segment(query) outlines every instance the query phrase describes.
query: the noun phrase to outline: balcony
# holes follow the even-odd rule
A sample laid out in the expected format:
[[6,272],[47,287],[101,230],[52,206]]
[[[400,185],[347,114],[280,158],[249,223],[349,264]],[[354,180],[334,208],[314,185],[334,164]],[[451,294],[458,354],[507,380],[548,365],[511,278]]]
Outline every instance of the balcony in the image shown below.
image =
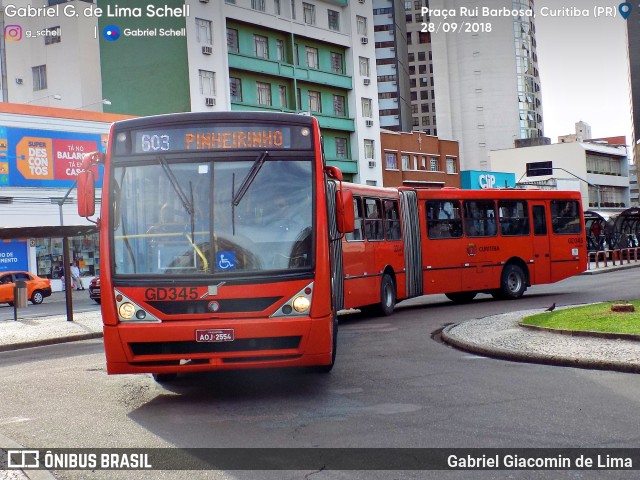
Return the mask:
[[228,53],[229,68],[248,71],[254,73],[261,73],[274,76],[297,80],[324,85],[337,88],[351,90],[352,88],[352,77],[331,72],[323,71],[301,66],[296,66],[286,63],[268,59],[260,58],[234,53]]

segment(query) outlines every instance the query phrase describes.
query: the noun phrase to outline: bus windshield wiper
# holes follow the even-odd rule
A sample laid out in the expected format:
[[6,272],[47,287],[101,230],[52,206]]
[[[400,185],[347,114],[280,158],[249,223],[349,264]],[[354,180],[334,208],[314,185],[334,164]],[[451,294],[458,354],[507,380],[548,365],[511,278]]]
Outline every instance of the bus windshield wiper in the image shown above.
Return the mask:
[[256,177],[264,163],[269,155],[268,151],[264,151],[257,157],[252,166],[250,170],[240,186],[238,191],[233,198],[232,203],[233,207],[237,207],[249,188],[252,183]]
[[187,196],[181,187],[173,172],[170,168],[164,157],[159,157],[158,160],[166,175],[175,191],[185,210],[191,217],[191,222],[193,225],[194,219],[195,209],[193,203],[193,193],[191,190],[191,201]]

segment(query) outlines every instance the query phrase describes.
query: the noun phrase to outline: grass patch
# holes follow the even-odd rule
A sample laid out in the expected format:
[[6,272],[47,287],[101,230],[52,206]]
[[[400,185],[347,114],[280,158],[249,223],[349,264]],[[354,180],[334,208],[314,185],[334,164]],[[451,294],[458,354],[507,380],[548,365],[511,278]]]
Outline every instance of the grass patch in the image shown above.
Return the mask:
[[[550,312],[546,312],[526,317],[522,320],[522,324],[565,330],[587,331],[626,334],[640,334],[640,300],[635,301],[619,301],[602,303],[580,307],[557,310]],[[610,306],[615,303],[632,303],[637,311],[629,313],[612,312]]]

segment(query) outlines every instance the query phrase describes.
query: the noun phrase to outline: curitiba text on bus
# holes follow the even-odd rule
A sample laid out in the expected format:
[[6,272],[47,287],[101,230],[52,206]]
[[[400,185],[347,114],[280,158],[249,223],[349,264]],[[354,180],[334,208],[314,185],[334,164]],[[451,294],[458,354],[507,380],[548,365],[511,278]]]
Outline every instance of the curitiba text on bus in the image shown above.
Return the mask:
[[133,153],[143,154],[195,150],[264,149],[311,149],[311,136],[309,127],[260,125],[239,125],[235,126],[186,127],[147,129],[134,132]]

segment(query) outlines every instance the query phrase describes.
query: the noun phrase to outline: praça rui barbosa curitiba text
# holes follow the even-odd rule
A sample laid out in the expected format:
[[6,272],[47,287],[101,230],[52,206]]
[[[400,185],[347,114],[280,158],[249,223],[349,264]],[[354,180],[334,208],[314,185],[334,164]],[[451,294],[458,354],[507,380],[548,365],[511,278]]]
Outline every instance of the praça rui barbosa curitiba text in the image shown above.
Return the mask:
[[463,456],[449,455],[447,459],[447,466],[453,469],[535,469],[633,469],[633,462],[631,458],[625,457],[615,457],[607,454],[603,455],[599,454],[594,456],[580,455],[574,458],[570,458],[560,454],[548,457],[528,457],[511,454],[504,455],[484,455],[475,457],[470,455]]
[[31,5],[23,6],[18,6],[11,4],[7,4],[4,8],[4,13],[7,18],[34,18],[41,17],[56,18],[62,16],[72,18],[83,16],[86,17],[98,17],[125,18],[129,17],[138,18],[146,17],[150,18],[183,17],[185,18],[189,16],[189,5],[183,5],[180,7],[176,7],[148,5],[144,7],[121,7],[117,5],[107,5],[105,9],[92,5],[82,8],[73,4],[59,4],[47,7],[35,7]]
[[[493,29],[492,23],[488,20],[503,17],[523,18],[536,16],[565,18],[570,17],[616,17],[618,13],[618,8],[608,5],[606,6],[594,6],[592,10],[572,6],[568,7],[552,8],[543,6],[537,14],[531,9],[510,9],[506,7],[499,8],[481,7],[459,7],[459,9],[435,9],[427,7],[421,7],[421,14],[427,21],[422,23],[421,32],[438,33],[490,33]],[[486,21],[478,21],[479,17]],[[471,21],[464,19],[472,19]]]

